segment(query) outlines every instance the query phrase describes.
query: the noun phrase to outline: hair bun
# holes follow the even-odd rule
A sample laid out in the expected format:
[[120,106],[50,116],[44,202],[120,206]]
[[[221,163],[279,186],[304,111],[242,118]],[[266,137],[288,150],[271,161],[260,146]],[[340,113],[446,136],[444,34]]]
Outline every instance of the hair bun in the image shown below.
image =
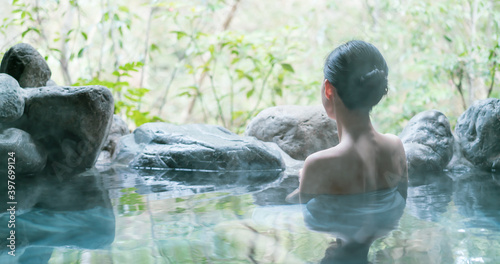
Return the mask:
[[386,95],[388,91],[388,83],[387,76],[384,70],[381,70],[376,68],[371,71],[360,77],[359,81],[360,87],[360,92],[364,92],[365,96],[362,104],[360,101],[360,105],[363,105],[367,107],[370,107],[378,103],[384,95]]
[[361,85],[372,84],[372,85],[378,83],[376,82],[381,82],[381,84],[383,84],[385,79],[385,83],[387,78],[385,72],[376,68],[375,69],[360,77],[360,83]]
[[385,72],[385,71],[375,68],[375,69],[360,77],[359,82],[362,89],[363,90],[369,90],[370,93],[383,95],[387,94],[388,88],[387,89],[388,83],[387,76]]

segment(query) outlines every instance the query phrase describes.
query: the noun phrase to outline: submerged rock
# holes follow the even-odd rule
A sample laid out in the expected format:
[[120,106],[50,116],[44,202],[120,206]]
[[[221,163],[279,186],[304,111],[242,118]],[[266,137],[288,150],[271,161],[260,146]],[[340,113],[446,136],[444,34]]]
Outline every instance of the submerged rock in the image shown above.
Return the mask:
[[0,123],[16,121],[18,119],[22,116],[24,111],[25,103],[22,91],[19,85],[15,79],[8,75],[0,73]]
[[[134,168],[141,169],[194,170],[214,172],[219,171],[251,171],[258,172],[281,171],[286,168],[279,152],[270,148],[265,144],[251,137],[241,137],[219,126],[194,124],[180,126],[166,123],[147,123],[136,129],[132,134],[122,137],[119,142],[114,157],[114,161],[125,163]],[[252,173],[253,177],[259,178]]]
[[[81,87],[45,87],[25,90],[26,104],[23,116],[14,122],[2,124],[3,126],[17,128],[28,133],[36,144],[43,147],[47,154],[47,168],[55,172],[64,174],[81,172],[93,166],[101,149],[110,128],[114,105],[111,93],[107,88],[100,86],[85,86]],[[20,162],[19,166],[24,166]]]
[[475,103],[465,112],[459,118],[455,129],[455,133],[460,144],[461,150],[464,158],[471,162],[475,167],[488,170],[495,169],[500,171],[500,99],[489,98],[491,99],[480,100]]
[[410,173],[414,172],[437,171],[443,170],[451,159],[453,154],[453,145],[454,139],[451,131],[449,122],[444,114],[436,110],[429,110],[418,114],[412,118],[399,136],[401,139],[406,153],[408,165],[408,169]]
[[246,131],[246,136],[253,136],[260,140],[275,143],[294,159],[303,160],[312,153],[335,146],[339,141],[337,133],[337,129],[336,122],[328,117],[322,106],[299,106],[291,105],[289,106],[277,106],[266,109],[259,113],[248,125]]
[[42,56],[38,51],[28,44],[20,43],[10,48],[5,54],[0,65],[0,73],[7,73],[16,79],[21,87],[25,88],[30,87],[42,87],[46,85],[51,76],[51,70]]

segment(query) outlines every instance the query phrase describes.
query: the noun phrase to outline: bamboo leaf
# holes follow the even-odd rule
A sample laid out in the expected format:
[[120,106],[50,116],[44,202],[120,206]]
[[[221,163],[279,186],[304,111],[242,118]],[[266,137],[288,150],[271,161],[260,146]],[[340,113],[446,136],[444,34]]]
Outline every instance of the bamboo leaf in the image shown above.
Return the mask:
[[81,49],[80,49],[78,53],[77,57],[80,58],[82,57],[84,52],[86,48],[85,47]]

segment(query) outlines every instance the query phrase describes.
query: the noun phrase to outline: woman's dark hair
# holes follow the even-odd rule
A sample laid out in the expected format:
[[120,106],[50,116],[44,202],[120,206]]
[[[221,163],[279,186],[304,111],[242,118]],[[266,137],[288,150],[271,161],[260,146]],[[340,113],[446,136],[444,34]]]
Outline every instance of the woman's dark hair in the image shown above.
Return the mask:
[[388,83],[387,79],[388,71],[388,67],[386,62],[382,55],[374,45],[358,40],[352,40],[338,47],[330,53],[326,60],[324,68],[324,76],[336,89],[342,101],[348,109],[370,109],[380,101],[383,96],[387,94],[388,88]]

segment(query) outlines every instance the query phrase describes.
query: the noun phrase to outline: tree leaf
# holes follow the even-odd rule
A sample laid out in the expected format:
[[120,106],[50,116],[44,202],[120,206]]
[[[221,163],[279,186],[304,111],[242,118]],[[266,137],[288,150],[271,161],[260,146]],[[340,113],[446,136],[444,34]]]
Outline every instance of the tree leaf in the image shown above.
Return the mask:
[[294,69],[293,68],[290,64],[284,63],[281,64],[281,65],[284,70],[287,71],[294,73]]
[[122,11],[123,12],[129,13],[130,11],[128,7],[124,6],[119,6],[118,10]]
[[27,33],[33,29],[31,28],[29,28],[23,32],[22,33],[21,35],[23,39]]
[[78,53],[77,57],[80,58],[82,57],[84,52],[86,48],[85,47],[81,49],[80,49]]
[[171,33],[173,33],[177,34],[177,40],[179,40],[183,38],[184,37],[188,36],[188,34],[182,31],[171,31]]
[[252,96],[255,90],[256,89],[252,89],[246,93],[246,97],[249,98]]

